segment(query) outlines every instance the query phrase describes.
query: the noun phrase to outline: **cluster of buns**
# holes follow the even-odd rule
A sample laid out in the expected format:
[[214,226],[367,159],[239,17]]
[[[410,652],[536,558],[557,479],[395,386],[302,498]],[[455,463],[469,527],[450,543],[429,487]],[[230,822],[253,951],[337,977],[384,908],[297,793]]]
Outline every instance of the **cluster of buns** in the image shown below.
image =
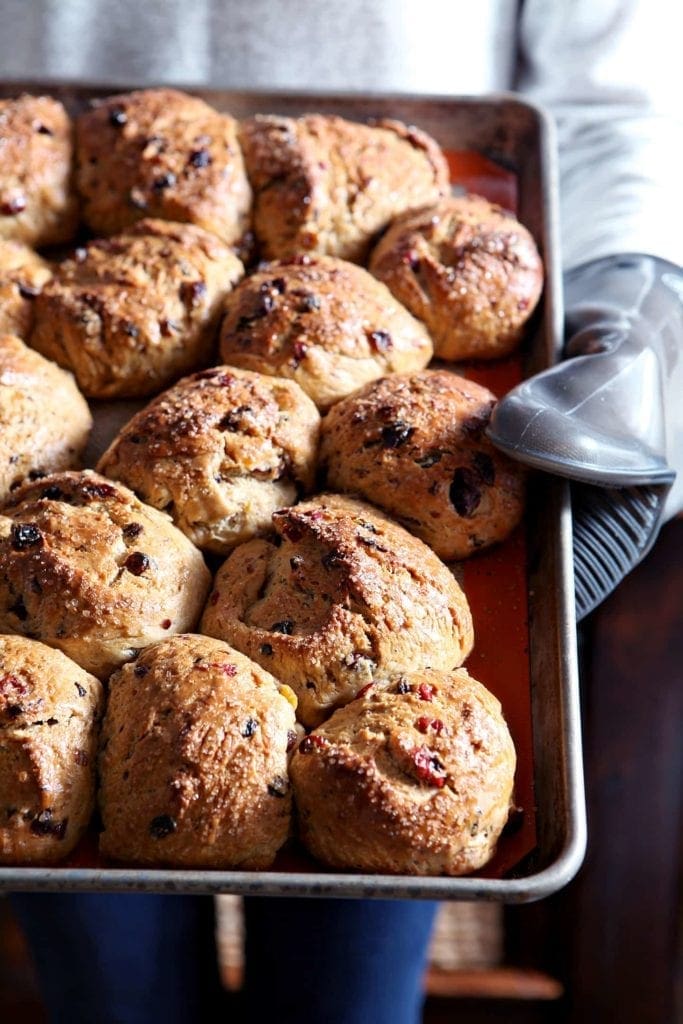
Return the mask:
[[[485,865],[508,818],[515,767],[515,752],[497,700],[461,667],[475,642],[466,595],[446,563],[504,539],[522,519],[524,481],[521,471],[494,450],[484,435],[495,396],[449,369],[426,369],[431,359],[497,358],[515,347],[540,295],[543,269],[531,235],[511,215],[477,197],[450,198],[446,159],[433,139],[394,120],[364,125],[317,113],[298,118],[259,116],[241,124],[184,93],[162,88],[109,97],[71,122],[60,103],[27,96],[0,105],[0,278],[0,862],[52,862],[72,852],[91,819],[98,777],[102,854],[118,861],[200,867],[266,868],[293,831],[296,804],[302,841],[328,865],[374,871],[461,874]],[[132,416],[91,469],[80,469],[93,419],[84,395],[91,399],[153,398]],[[31,249],[72,240],[79,218],[95,236],[52,265]],[[225,558],[212,583],[204,553]]]

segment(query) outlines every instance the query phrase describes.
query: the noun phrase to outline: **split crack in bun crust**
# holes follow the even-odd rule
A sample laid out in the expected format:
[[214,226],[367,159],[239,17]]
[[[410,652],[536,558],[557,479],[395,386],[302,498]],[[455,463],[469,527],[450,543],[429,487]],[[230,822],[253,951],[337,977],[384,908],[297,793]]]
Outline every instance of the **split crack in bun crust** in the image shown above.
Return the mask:
[[312,854],[328,866],[378,872],[436,875],[461,875],[481,868],[491,857],[510,810],[516,754],[497,699],[462,668],[451,673],[425,670],[379,680],[360,697],[335,713],[299,745],[290,767],[303,841]]
[[478,359],[497,359],[507,355],[519,345],[525,325],[536,307],[543,286],[543,265],[531,233],[511,214],[477,195],[443,198],[438,204],[407,213],[393,222],[370,257],[370,271],[387,285],[396,298],[427,326],[434,343],[435,356],[447,360]]
[[98,471],[123,482],[153,507],[168,510],[177,526],[199,547],[221,554],[255,535],[270,531],[272,512],[297,500],[298,489],[312,490],[320,417],[314,404],[295,382],[225,366],[200,372],[179,382],[131,419],[99,461]]
[[191,224],[175,224],[161,220],[144,220],[112,238],[95,240],[75,250],[74,257],[63,262],[35,300],[35,325],[29,342],[41,353],[73,371],[84,394],[96,398],[133,397],[153,394],[183,374],[206,364],[212,354],[223,298],[244,273],[241,262],[219,238]]
[[252,197],[237,136],[238,124],[230,115],[219,113],[202,100],[173,89],[149,89],[107,97],[77,119],[77,183],[82,198],[85,222],[97,233],[114,234],[145,217],[192,223],[220,237],[225,243],[239,245],[249,228]]
[[292,800],[288,776],[289,753],[297,740],[292,694],[260,667],[221,641],[202,636],[180,635],[154,645],[112,677],[102,745],[100,803],[104,827],[99,845],[106,856],[138,863],[163,863],[177,866],[267,868],[290,832]]
[[323,422],[320,456],[329,489],[355,493],[385,510],[446,560],[464,558],[508,536],[520,520],[524,509],[524,469],[495,449],[484,434],[496,397],[485,388],[447,370],[426,370],[412,375],[393,375],[372,383],[332,407]]
[[130,490],[90,471],[57,473],[22,486],[0,510],[0,631],[33,637],[61,650],[88,671],[103,679],[142,648],[172,633],[184,632],[196,626],[211,580],[201,554],[164,514],[140,502]]
[[272,523],[281,543],[255,539],[235,549],[218,572],[201,624],[202,632],[224,639],[289,684],[298,696],[298,717],[307,727],[319,724],[332,709],[353,699],[377,674],[426,667],[450,669],[463,663],[473,644],[472,621],[467,599],[450,571],[426,545],[369,505],[337,495],[324,495],[274,514]]
[[240,137],[250,180],[254,190],[254,229],[266,259],[278,259],[307,251],[336,256],[359,263],[364,261],[374,237],[403,211],[437,201],[448,190],[449,174],[446,160],[437,143],[422,131],[390,119],[362,125],[332,115],[310,114],[295,118],[261,114],[241,124]]
[[244,279],[226,299],[220,338],[220,351],[224,362],[255,371],[294,379],[322,410],[370,381],[388,373],[422,369],[432,357],[432,343],[423,325],[395,300],[388,289],[365,270],[341,259],[307,254],[268,264]]

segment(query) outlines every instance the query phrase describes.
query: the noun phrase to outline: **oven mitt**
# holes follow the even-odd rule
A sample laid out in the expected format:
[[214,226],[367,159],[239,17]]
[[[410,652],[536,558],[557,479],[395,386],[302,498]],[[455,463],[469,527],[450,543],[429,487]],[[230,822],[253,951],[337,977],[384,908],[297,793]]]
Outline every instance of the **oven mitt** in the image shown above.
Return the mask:
[[534,467],[572,480],[573,539],[577,617],[582,618],[602,601],[650,549],[663,522],[683,508],[683,270],[663,260],[643,254],[605,257],[571,270],[565,277],[566,332],[566,360],[518,385],[496,405],[488,431],[491,441],[508,455]]

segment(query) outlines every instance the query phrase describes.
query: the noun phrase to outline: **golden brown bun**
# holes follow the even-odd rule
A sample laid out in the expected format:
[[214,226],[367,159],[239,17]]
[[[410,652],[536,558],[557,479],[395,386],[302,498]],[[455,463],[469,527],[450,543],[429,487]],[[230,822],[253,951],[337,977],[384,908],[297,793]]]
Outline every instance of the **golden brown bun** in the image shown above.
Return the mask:
[[255,539],[237,548],[219,570],[201,624],[202,632],[223,638],[293,687],[299,701],[297,715],[306,726],[319,724],[334,707],[347,703],[377,674],[427,667],[450,669],[461,664],[472,648],[473,634],[468,601],[453,576],[427,546],[369,505],[336,495],[325,495],[274,514],[273,524],[281,544]]
[[363,696],[339,711],[300,744],[290,764],[302,839],[314,855],[329,866],[377,872],[429,875],[460,875],[477,870],[489,860],[508,817],[515,769],[515,751],[497,699],[463,669],[450,673],[425,670],[391,679],[389,687],[373,686]]
[[438,204],[405,215],[392,224],[371,256],[370,269],[414,315],[424,321],[434,341],[435,354],[444,360],[493,359],[507,355],[520,343],[524,326],[536,307],[543,286],[543,266],[532,236],[510,213],[478,196],[443,198]]
[[447,164],[439,146],[427,134],[391,119],[370,125],[358,124],[330,115],[311,114],[295,119],[271,115],[258,116],[241,124],[241,139],[249,177],[254,189],[254,229],[265,256],[270,259],[287,257],[303,251],[327,254],[363,263],[373,239],[394,218],[406,210],[434,202],[447,191],[449,179]]
[[447,370],[425,370],[415,374],[391,376],[374,382],[335,405],[324,419],[320,458],[331,490],[356,493],[385,510],[446,560],[463,558],[508,536],[522,518],[524,506],[524,470],[495,449],[483,434],[496,399],[490,391]]
[[213,233],[229,244],[239,243],[250,225],[251,193],[237,136],[237,123],[232,117],[219,113],[199,99],[173,89],[152,89],[107,97],[76,121],[78,174],[77,183],[83,200],[84,218],[93,231],[109,235],[120,231],[146,216],[178,222],[190,222]]
[[51,275],[51,271],[47,263],[43,260],[30,248],[21,242],[0,239],[0,334],[14,334],[22,338],[28,338],[33,324],[33,308],[35,298]]
[[145,396],[158,391],[180,375],[201,366],[211,356],[222,299],[243,274],[242,264],[225,244],[199,227],[146,219],[115,238],[95,241],[76,251],[73,259],[66,260],[36,300],[36,324],[30,341],[34,348],[73,371],[85,395],[98,398]]
[[294,382],[228,367],[219,367],[185,378],[132,418],[100,459],[98,471],[131,487],[144,502],[169,512],[177,526],[199,547],[224,555],[237,544],[270,530],[272,512],[296,501],[298,488],[312,489],[320,418],[315,405]]
[[296,741],[293,695],[280,693],[278,684],[269,674],[224,643],[203,636],[183,635],[158,643],[113,676],[103,733],[100,802],[104,828],[99,845],[106,856],[126,861],[217,868],[268,868],[289,833],[292,803],[288,775],[288,752]]
[[72,182],[73,132],[71,122],[62,104],[48,97],[23,95],[16,99],[0,100],[0,137],[2,144],[0,159],[0,239],[12,239],[36,246],[65,242],[71,239],[77,227],[78,213]]
[[294,379],[322,410],[367,382],[387,373],[420,369],[430,361],[433,347],[425,328],[394,300],[388,289],[360,267],[331,257],[305,255],[267,265],[245,279],[227,298],[220,339],[221,355],[225,362],[251,370]]
[[163,513],[141,503],[130,490],[90,471],[57,473],[19,488],[0,512],[0,631],[37,638],[61,650],[87,670],[102,679],[144,647],[172,633],[188,631],[196,625],[211,580],[200,553]]
[[0,333],[0,503],[6,500],[11,490],[30,474],[39,475],[76,466],[87,443],[92,423],[90,412],[71,375],[29,348],[18,337]]
[[62,859],[73,850],[87,827],[94,806],[97,731],[104,703],[101,683],[60,652],[35,641],[15,636],[0,636],[0,863],[52,862]]

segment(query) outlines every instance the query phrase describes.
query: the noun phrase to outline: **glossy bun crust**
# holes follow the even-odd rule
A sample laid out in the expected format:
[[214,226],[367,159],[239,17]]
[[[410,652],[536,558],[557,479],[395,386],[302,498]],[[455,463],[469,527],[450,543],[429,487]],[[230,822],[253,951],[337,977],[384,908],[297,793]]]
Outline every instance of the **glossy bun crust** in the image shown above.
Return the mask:
[[321,457],[330,489],[358,494],[385,510],[446,560],[463,558],[508,536],[521,519],[524,507],[524,470],[495,449],[484,434],[496,397],[486,388],[446,370],[427,370],[411,375],[394,375],[370,384],[333,407],[323,422]]
[[432,345],[425,328],[396,301],[387,288],[360,267],[332,257],[303,255],[264,266],[244,280],[226,299],[220,342],[222,360],[242,368],[295,379],[322,410],[369,381],[388,373],[424,368],[432,356]]
[[202,632],[225,639],[290,685],[299,699],[298,716],[306,726],[318,725],[332,709],[353,699],[377,674],[426,667],[450,669],[462,663],[473,645],[472,621],[467,600],[453,576],[428,547],[369,505],[336,495],[324,495],[275,514],[272,521],[280,543],[257,539],[237,547],[219,571],[201,624]]
[[285,696],[269,673],[218,640],[184,634],[151,647],[113,676],[103,733],[100,802],[104,828],[100,841],[102,853],[117,860],[210,868],[267,868],[289,834],[292,804],[288,776],[289,751],[296,741],[293,695]]
[[200,99],[172,89],[151,89],[107,97],[78,118],[76,125],[78,169],[77,180],[87,224],[96,232],[108,235],[121,231],[145,216],[192,223],[218,236],[228,244],[239,244],[250,226],[251,193],[237,136],[237,123],[231,116],[220,114]]
[[59,473],[22,486],[0,512],[0,631],[37,638],[61,650],[88,671],[103,679],[140,649],[172,633],[190,631],[196,624],[211,581],[201,554],[165,515],[141,503],[129,489],[88,471]]
[[290,766],[303,842],[315,857],[331,867],[376,872],[428,875],[462,875],[479,869],[490,859],[510,811],[516,754],[497,699],[463,669],[453,672],[420,671],[393,678],[386,689],[379,684],[335,714],[300,744]]
[[61,860],[73,850],[87,827],[94,806],[97,733],[103,706],[103,696],[101,683],[60,652],[32,640],[16,636],[0,636],[0,864],[46,863]]
[[76,250],[74,258],[64,262],[36,300],[36,323],[30,342],[40,352],[73,371],[84,394],[95,398],[132,397],[153,394],[182,374],[206,364],[212,352],[222,300],[243,273],[242,264],[224,243],[199,227],[156,220],[141,221],[115,238],[94,241]]
[[312,489],[320,418],[315,405],[294,382],[228,367],[219,367],[185,378],[132,418],[102,457],[97,470],[128,485],[146,503],[169,512],[177,526],[198,546],[223,555],[237,544],[270,530],[272,512],[296,501],[298,488]]
[[77,466],[87,443],[92,423],[90,412],[71,375],[26,346],[18,337],[0,333],[0,504],[8,498],[10,491],[31,474],[40,475]]
[[394,222],[371,255],[370,269],[414,315],[425,323],[433,339],[436,356],[448,360],[501,358],[514,350],[521,340],[524,326],[536,307],[543,286],[543,268],[540,256],[530,232],[509,213],[477,195],[444,198],[436,205],[408,213]]
[[374,236],[401,212],[435,201],[448,190],[449,175],[446,161],[436,142],[423,132],[390,119],[370,125],[354,123],[332,115],[309,114],[295,119],[273,115],[257,116],[241,125],[241,139],[248,172],[254,191],[254,229],[266,259],[284,258],[305,251],[327,254],[363,263]]
[[47,263],[30,248],[21,242],[0,239],[0,335],[5,333],[14,334],[22,338],[27,338],[32,327],[34,299],[51,276],[51,271]]
[[[16,99],[0,100],[0,138],[2,142],[0,161],[0,239],[10,239],[37,246],[68,242],[76,232],[78,213],[72,182],[72,124],[62,104],[49,97],[23,95]],[[9,30],[6,24],[2,31]]]

